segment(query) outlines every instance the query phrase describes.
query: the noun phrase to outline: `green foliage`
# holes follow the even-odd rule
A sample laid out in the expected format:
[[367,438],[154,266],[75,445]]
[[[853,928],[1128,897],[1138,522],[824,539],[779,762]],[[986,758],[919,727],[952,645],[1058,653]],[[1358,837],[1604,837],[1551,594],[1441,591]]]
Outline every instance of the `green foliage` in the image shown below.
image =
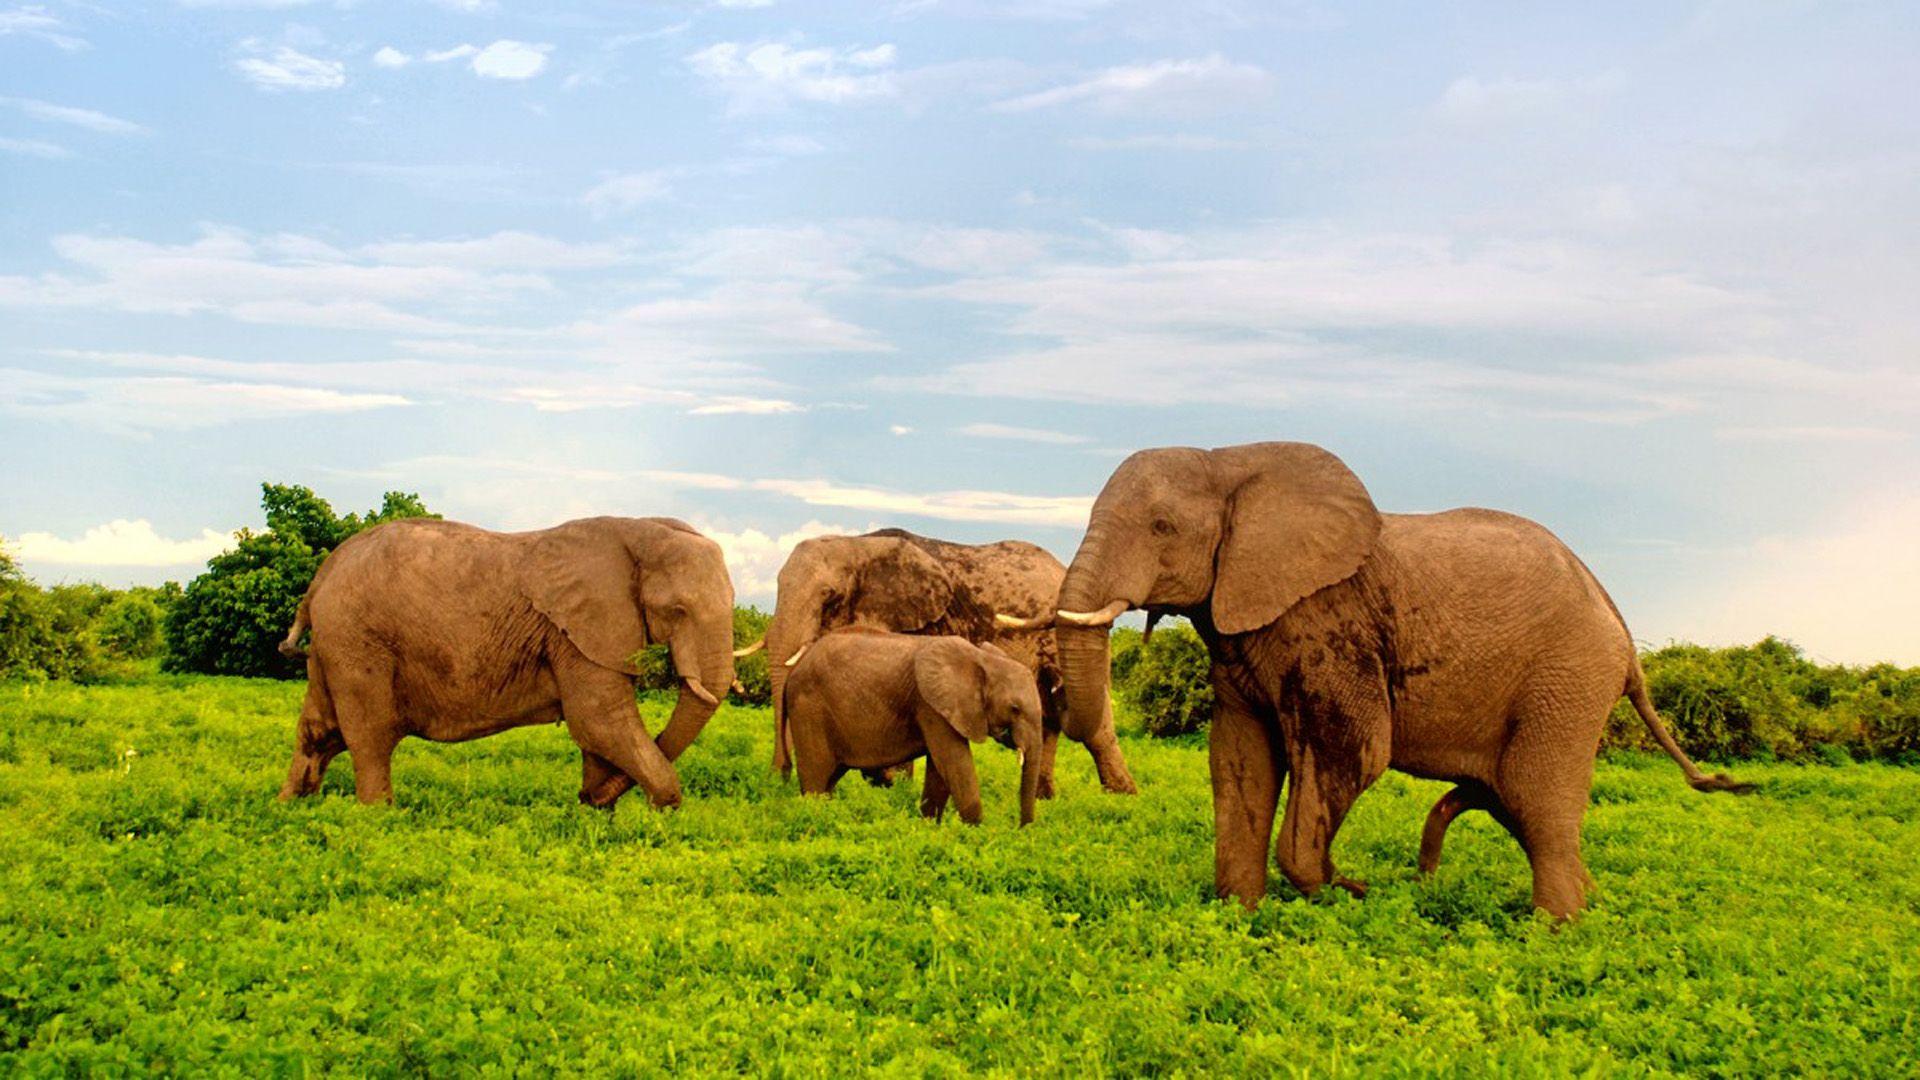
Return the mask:
[[[771,707],[771,689],[769,673],[769,659],[765,650],[761,650],[752,655],[735,661],[735,677],[742,689],[731,692],[729,700],[737,704]],[[764,638],[767,628],[771,621],[771,614],[751,606],[734,608],[734,639],[736,648],[744,647]]]
[[[1788,642],[1770,636],[1753,645],[1718,649],[1679,643],[1641,656],[1651,698],[1677,739],[1691,755],[1708,758],[1776,758],[1790,760],[1883,759],[1920,764],[1920,669],[1902,669],[1886,663],[1867,668],[1817,664]],[[1629,704],[1622,702],[1610,717],[1605,745],[1614,748],[1650,749],[1654,744]]]
[[160,627],[170,595],[163,589],[112,590],[97,584],[65,584],[43,589],[26,579],[14,561],[0,547],[0,678],[95,680],[132,673],[131,662],[155,657],[161,646]]
[[[736,681],[742,685],[744,692],[728,690],[727,700],[740,704],[767,706],[772,700],[765,653],[763,649],[752,656],[735,661]],[[637,689],[643,693],[678,693],[678,676],[673,669],[667,645],[655,645],[639,654]],[[744,647],[763,637],[772,615],[750,606],[733,608],[733,635],[735,648]]]
[[207,571],[194,579],[171,609],[166,622],[167,655],[162,665],[166,671],[265,676],[288,678],[304,674],[304,666],[280,655],[277,648],[293,621],[301,598],[324,557],[352,534],[382,522],[411,517],[433,517],[416,494],[387,492],[379,509],[338,517],[328,503],[303,485],[262,484],[266,531],[239,530],[234,548],[210,559]]
[[1122,705],[1147,734],[1160,737],[1185,735],[1203,731],[1212,718],[1213,693],[1209,677],[1210,661],[1204,643],[1190,625],[1181,621],[1161,623],[1149,639],[1128,627],[1114,631],[1111,652],[1114,690]]
[[[1598,887],[1592,912],[1558,930],[1529,914],[1526,858],[1485,814],[1460,818],[1432,881],[1413,873],[1421,820],[1445,785],[1390,774],[1358,801],[1335,847],[1340,869],[1373,885],[1368,899],[1301,900],[1277,877],[1257,914],[1213,901],[1208,758],[1197,742],[1123,738],[1141,795],[1103,797],[1084,752],[1061,748],[1058,797],[1016,830],[1016,758],[989,744],[977,748],[987,823],[922,822],[914,782],[876,790],[851,778],[832,799],[802,798],[767,772],[771,725],[764,710],[725,706],[679,763],[687,804],[662,814],[630,794],[610,816],[577,806],[578,753],[560,729],[541,725],[458,746],[407,740],[396,755],[397,807],[358,807],[344,756],[315,799],[276,803],[303,690],[297,683],[159,675],[137,685],[0,685],[0,1075],[287,1074],[914,1075],[1909,1075],[1920,1003],[1920,921],[1911,858],[1920,847],[1920,773],[1873,763],[1840,769],[1769,763],[1743,769],[1763,790],[1743,799],[1689,792],[1665,759],[1621,754],[1599,764],[1584,845]],[[668,703],[642,704],[656,730]]]

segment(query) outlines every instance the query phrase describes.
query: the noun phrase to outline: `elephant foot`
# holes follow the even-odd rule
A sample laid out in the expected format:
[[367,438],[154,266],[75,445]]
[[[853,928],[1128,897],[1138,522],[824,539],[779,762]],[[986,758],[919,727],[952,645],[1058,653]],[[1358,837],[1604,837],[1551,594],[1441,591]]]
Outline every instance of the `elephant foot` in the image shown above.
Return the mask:
[[1116,795],[1136,795],[1138,791],[1137,787],[1129,775],[1112,781],[1103,782],[1103,789],[1106,793]]
[[870,786],[878,788],[892,788],[894,781],[894,775],[887,769],[861,769],[861,775]]
[[1055,798],[1055,786],[1052,778],[1044,776],[1037,781],[1035,794],[1037,799],[1048,800]]
[[1336,887],[1344,890],[1357,899],[1364,899],[1368,891],[1368,885],[1364,881],[1343,877],[1336,877],[1331,883]]

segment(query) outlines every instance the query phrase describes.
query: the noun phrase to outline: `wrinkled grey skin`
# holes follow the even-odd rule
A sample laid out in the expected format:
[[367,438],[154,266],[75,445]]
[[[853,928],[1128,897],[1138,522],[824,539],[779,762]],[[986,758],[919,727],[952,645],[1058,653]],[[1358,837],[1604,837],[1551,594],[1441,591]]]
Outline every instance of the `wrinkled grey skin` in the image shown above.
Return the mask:
[[1052,798],[1055,749],[1062,729],[1088,748],[1105,791],[1131,795],[1136,789],[1116,737],[1110,707],[1081,725],[1067,725],[1055,635],[1051,629],[1014,630],[996,624],[996,614],[1030,617],[1051,611],[1066,569],[1046,550],[1019,540],[969,546],[925,537],[897,528],[857,536],[818,537],[797,545],[780,572],[776,608],[765,637],[775,714],[774,767],[785,776],[790,771],[782,689],[789,670],[785,663],[832,629],[859,627],[902,633],[960,636],[978,644],[994,644],[1028,667],[1045,709],[1039,798]]
[[[607,807],[637,781],[657,807],[679,804],[679,781],[671,763],[700,732],[733,679],[731,586],[719,546],[676,519],[604,517],[579,520],[533,533],[498,533],[452,522],[414,519],[383,524],[348,539],[325,560],[311,585],[281,651],[297,656],[300,637],[311,626],[307,692],[283,800],[317,791],[329,761],[343,749],[351,755],[360,802],[391,800],[390,755],[403,736],[462,742],[519,726],[563,720],[584,755],[583,802]],[[667,644],[683,686],[675,709],[657,744],[648,734],[635,706],[635,654],[649,644]]]
[[1580,857],[1580,830],[1597,745],[1612,705],[1626,693],[1655,737],[1700,790],[1741,790],[1745,785],[1703,774],[1682,754],[1653,711],[1631,639],[1611,600],[1586,567],[1544,527],[1512,515],[1474,508],[1430,514],[1381,514],[1357,478],[1331,453],[1303,443],[1262,443],[1217,449],[1169,448],[1137,452],[1118,467],[1095,502],[1087,531],[1062,585],[1057,614],[1070,717],[1092,715],[1106,700],[1109,677],[1106,623],[1127,607],[1188,617],[1208,645],[1216,703],[1210,735],[1218,893],[1252,906],[1266,894],[1269,845],[1283,780],[1288,796],[1275,850],[1281,870],[1303,894],[1333,883],[1359,893],[1365,887],[1336,873],[1329,847],[1352,802],[1388,767],[1460,785],[1434,808],[1422,846],[1422,867],[1437,863],[1447,822],[1464,809],[1487,809],[1520,841],[1532,864],[1534,905],[1563,918],[1584,907],[1589,880]]
[[992,738],[1021,752],[1020,824],[1032,822],[1041,768],[1042,706],[1030,669],[993,646],[977,646],[957,636],[906,635],[849,628],[822,636],[795,666],[784,685],[784,703],[802,792],[828,794],[848,769],[877,770],[903,765],[924,755],[928,761],[921,802],[922,814],[939,819],[950,797],[963,821],[978,825],[983,811],[970,743]]

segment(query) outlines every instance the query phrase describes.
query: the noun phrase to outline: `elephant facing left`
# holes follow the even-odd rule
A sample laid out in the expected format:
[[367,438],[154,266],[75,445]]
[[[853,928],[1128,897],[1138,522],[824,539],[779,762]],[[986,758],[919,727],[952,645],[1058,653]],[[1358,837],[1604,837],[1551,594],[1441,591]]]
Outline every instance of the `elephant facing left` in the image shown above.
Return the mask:
[[[682,522],[665,518],[596,517],[533,532],[501,533],[452,522],[418,519],[386,523],[349,538],[322,563],[280,650],[299,657],[301,636],[312,628],[306,656],[309,683],[282,800],[316,792],[331,759],[344,749],[352,758],[357,796],[363,804],[390,800],[392,750],[409,734],[440,742],[466,741],[525,725],[562,720],[584,756],[581,801],[605,808],[637,782],[655,806],[675,806],[682,796],[673,761],[694,739],[719,705],[711,686],[723,692],[733,681],[731,584],[719,546]],[[635,653],[665,643],[681,684],[678,702],[656,744],[637,711]]]

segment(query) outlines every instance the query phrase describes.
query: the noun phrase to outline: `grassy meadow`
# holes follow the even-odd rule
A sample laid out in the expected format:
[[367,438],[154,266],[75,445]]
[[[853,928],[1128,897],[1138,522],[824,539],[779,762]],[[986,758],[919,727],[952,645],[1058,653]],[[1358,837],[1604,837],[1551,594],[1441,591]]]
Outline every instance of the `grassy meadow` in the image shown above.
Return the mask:
[[1344,871],[1372,883],[1370,897],[1304,901],[1281,883],[1255,915],[1211,901],[1211,828],[1204,744],[1127,739],[1140,797],[1101,796],[1084,753],[1062,744],[1059,798],[1017,831],[1013,754],[982,745],[987,825],[927,824],[914,814],[915,784],[872,790],[851,777],[832,801],[802,798],[767,774],[771,727],[765,710],[726,707],[680,764],[688,804],[660,814],[632,795],[610,815],[577,806],[578,756],[560,728],[540,727],[455,747],[408,741],[397,754],[394,808],[355,805],[347,759],[336,761],[321,798],[277,805],[302,684],[152,675],[116,685],[0,684],[0,1071],[20,1075],[223,1071],[231,1075],[550,1072],[829,1075],[867,1068],[900,1075],[1046,1074],[1917,1074],[1920,1062],[1920,771],[1890,766],[1747,764],[1734,771],[1765,786],[1747,799],[1691,793],[1667,760],[1626,755],[1601,763],[1584,836],[1598,891],[1592,912],[1562,930],[1529,913],[1526,865],[1516,846],[1484,815],[1462,818],[1433,881],[1413,875],[1420,822],[1442,786],[1390,775],[1359,803],[1335,850]]

